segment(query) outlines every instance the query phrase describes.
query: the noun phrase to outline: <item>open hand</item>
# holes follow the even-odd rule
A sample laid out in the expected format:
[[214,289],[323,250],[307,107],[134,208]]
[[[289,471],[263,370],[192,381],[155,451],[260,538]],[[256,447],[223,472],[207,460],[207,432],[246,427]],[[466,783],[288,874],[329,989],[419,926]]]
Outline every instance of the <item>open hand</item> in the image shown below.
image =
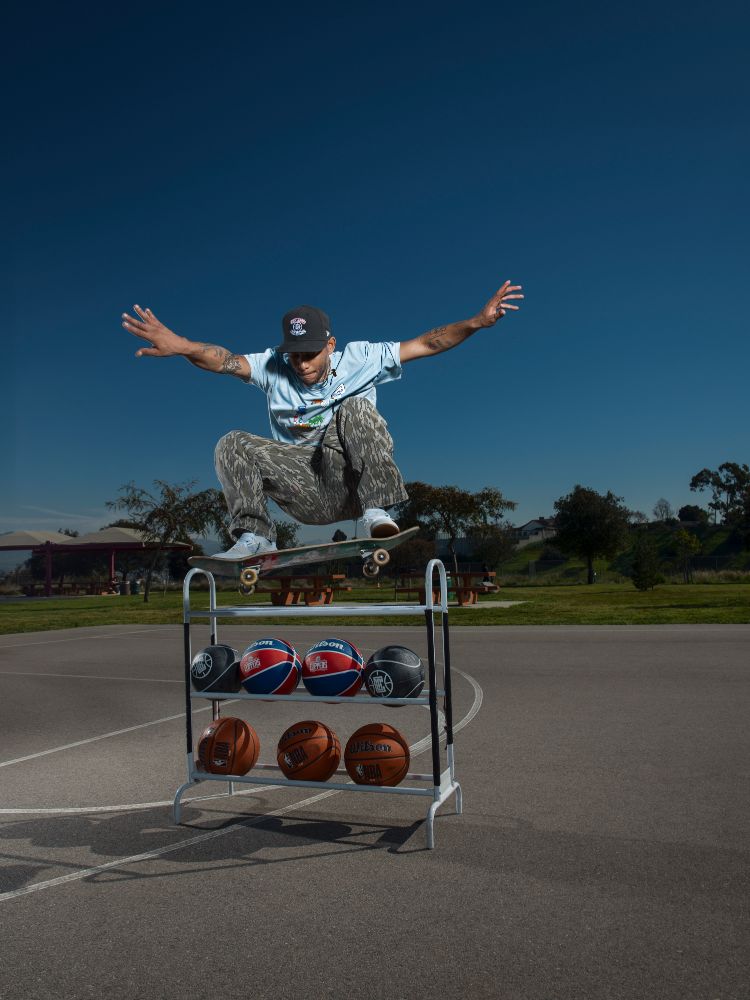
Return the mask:
[[487,327],[494,325],[497,321],[505,315],[507,310],[518,310],[519,306],[510,301],[524,298],[524,294],[514,294],[521,292],[522,285],[514,286],[507,279],[504,283],[492,297],[478,315],[482,326]]
[[165,357],[182,354],[185,342],[183,338],[179,336],[160,322],[150,309],[142,309],[137,303],[133,308],[139,318],[137,319],[125,313],[122,316],[122,326],[131,333],[147,341],[150,346],[140,348],[136,353],[136,357],[146,356]]

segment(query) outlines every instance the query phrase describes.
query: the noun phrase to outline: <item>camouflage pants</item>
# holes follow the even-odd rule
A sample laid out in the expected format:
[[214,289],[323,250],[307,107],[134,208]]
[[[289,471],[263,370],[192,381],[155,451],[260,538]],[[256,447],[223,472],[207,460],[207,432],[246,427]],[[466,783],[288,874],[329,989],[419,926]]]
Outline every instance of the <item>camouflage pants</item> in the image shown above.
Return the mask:
[[269,497],[284,511],[303,524],[326,524],[361,516],[363,510],[372,507],[384,508],[408,498],[401,475],[393,460],[393,442],[384,419],[368,400],[353,396],[340,406],[326,428],[322,441],[316,446],[287,444],[242,431],[231,431],[218,442],[215,453],[216,472],[222,486],[231,518],[230,531],[236,538],[244,531],[256,532],[274,540],[276,532],[266,504]]

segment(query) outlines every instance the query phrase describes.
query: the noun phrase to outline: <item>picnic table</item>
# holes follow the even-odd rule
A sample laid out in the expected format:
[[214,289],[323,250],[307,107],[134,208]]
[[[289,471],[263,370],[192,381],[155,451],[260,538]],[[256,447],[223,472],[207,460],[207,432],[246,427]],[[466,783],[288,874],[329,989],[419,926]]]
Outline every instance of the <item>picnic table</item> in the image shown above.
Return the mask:
[[[478,603],[478,595],[484,593],[496,593],[499,589],[495,581],[496,573],[492,571],[485,572],[479,571],[459,571],[458,574],[448,573],[448,594],[456,597],[457,603],[461,606],[470,606]],[[395,588],[396,594],[403,593],[416,593],[421,604],[426,603],[426,593],[423,576],[411,575],[397,576]],[[440,589],[436,586],[433,590],[433,601],[438,604],[440,597]]]
[[266,579],[264,583],[256,585],[255,593],[269,593],[272,605],[287,606],[298,605],[301,601],[308,606],[331,605],[336,591],[351,591],[351,586],[343,582],[346,578],[346,574],[290,574]]

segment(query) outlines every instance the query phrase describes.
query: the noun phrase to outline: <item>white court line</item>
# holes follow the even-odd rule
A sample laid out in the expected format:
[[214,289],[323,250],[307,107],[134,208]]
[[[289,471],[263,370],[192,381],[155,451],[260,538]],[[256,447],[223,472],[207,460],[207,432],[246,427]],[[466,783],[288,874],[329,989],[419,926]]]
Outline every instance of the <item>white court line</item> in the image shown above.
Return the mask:
[[[175,851],[224,836],[241,829],[256,825],[270,818],[281,816],[339,794],[339,790],[331,789],[249,820],[244,820],[226,827],[138,855],[129,856],[101,865],[0,894],[0,903],[5,901],[66,883],[94,876],[105,871],[140,862],[154,859]],[[474,689],[474,700],[468,714],[454,726],[454,732],[463,728],[478,712],[483,700],[483,691],[474,679],[462,671],[454,671],[467,679]],[[422,740],[410,747],[410,752],[415,754],[422,751],[416,748],[426,741]]]
[[176,851],[218,838],[239,829],[256,825],[270,818],[280,816],[286,813],[314,803],[333,795],[338,794],[338,790],[329,790],[299,802],[278,809],[266,814],[236,823],[224,828],[210,831],[204,834],[144,853],[123,858],[114,861],[38,883],[16,890],[0,894],[0,902],[6,901],[27,894],[96,875],[111,869],[115,869],[125,865],[151,860]]
[[[176,629],[182,627],[176,624],[171,626],[161,625],[156,625],[146,629],[139,629],[116,634],[102,635],[78,635],[67,638],[59,638],[47,640],[41,640],[29,642],[25,642],[21,639],[19,642],[10,644],[1,644],[0,649],[15,649],[24,648],[28,646],[66,642],[106,639],[116,639],[127,635],[152,634],[155,630],[166,628]],[[22,636],[24,633],[15,633]]]
[[[129,733],[167,722],[184,718],[185,712],[114,731],[68,744],[7,761],[0,762],[0,768],[42,757],[48,755],[70,749],[89,744],[105,739]],[[194,709],[195,713],[211,710],[210,704],[204,708]],[[235,703],[235,700],[228,700],[223,703],[227,705]]]
[[[179,714],[111,732],[68,744],[7,761],[0,762],[0,768],[27,761],[48,755],[124,734],[184,717],[184,712]],[[207,711],[209,707],[192,710],[196,713]],[[236,702],[231,700],[223,702],[225,706]],[[169,683],[185,683],[179,681]],[[370,647],[362,647],[366,650]],[[1,814],[5,810],[0,810]]]
[[42,677],[47,678],[97,680],[104,681],[108,680],[115,681],[122,681],[132,683],[151,683],[180,684],[184,685],[184,679],[172,680],[174,679],[146,678],[130,676],[126,677],[98,675],[80,675],[61,673],[50,673],[19,671],[0,671],[0,676],[22,676],[26,678]]
[[[102,806],[52,807],[46,808],[18,808],[0,809],[0,815],[22,815],[63,816],[138,811],[173,806],[174,799],[135,803],[124,803]],[[182,803],[187,804],[227,797],[227,792],[218,792],[199,796],[183,797]],[[256,794],[259,791],[270,792],[286,786],[253,786],[247,789],[233,791],[233,796]]]

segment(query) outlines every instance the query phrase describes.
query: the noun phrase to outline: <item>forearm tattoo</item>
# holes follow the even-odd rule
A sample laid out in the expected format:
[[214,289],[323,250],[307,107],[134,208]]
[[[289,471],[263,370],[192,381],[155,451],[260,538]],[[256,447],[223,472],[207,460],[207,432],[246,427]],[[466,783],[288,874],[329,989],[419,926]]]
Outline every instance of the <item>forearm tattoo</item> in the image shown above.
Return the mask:
[[446,330],[446,326],[442,326],[428,331],[423,337],[427,347],[434,351],[442,351],[452,346],[450,338],[443,336]]
[[241,374],[241,356],[237,354],[233,354],[226,349],[217,345],[209,344],[203,344],[202,349],[203,353],[211,356],[222,363],[218,373],[237,376],[248,382],[247,377]]

